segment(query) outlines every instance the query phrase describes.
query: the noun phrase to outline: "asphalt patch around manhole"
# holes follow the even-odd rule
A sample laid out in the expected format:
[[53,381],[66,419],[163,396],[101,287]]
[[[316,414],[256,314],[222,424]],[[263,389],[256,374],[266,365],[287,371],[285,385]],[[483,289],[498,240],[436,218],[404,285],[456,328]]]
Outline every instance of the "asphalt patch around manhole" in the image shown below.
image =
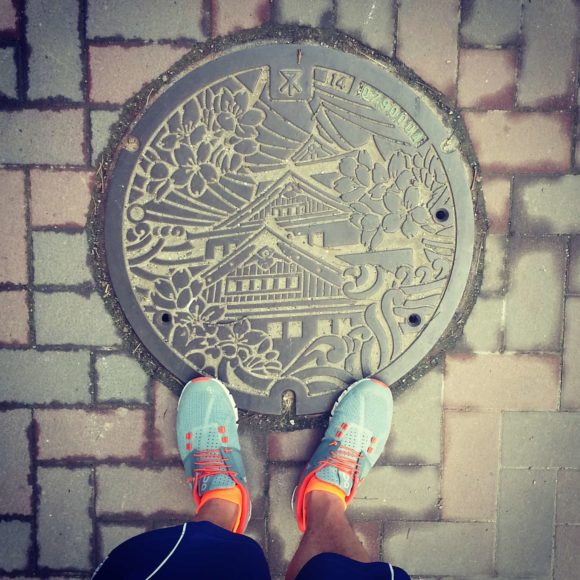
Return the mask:
[[290,409],[298,416],[326,412],[339,392],[359,377],[372,375],[398,387],[430,365],[459,332],[475,296],[485,220],[476,180],[477,166],[458,115],[400,64],[381,58],[344,36],[302,29],[280,31],[245,45],[251,33],[197,50],[128,104],[109,151],[102,157],[93,208],[95,249],[101,259],[98,269],[102,287],[120,322],[136,352],[141,345],[181,384],[200,374],[217,376],[227,384],[241,408],[276,415]]

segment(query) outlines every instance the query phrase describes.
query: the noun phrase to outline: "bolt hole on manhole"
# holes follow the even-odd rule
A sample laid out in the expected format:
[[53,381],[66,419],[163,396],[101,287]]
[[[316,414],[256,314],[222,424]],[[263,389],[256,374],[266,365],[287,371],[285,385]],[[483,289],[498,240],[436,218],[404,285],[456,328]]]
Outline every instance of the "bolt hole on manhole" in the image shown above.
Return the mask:
[[415,327],[420,325],[421,323],[421,316],[417,314],[411,314],[409,317],[408,321],[410,326]]
[[97,244],[104,246],[104,296],[122,312],[131,329],[124,329],[158,367],[160,376],[176,388],[198,375],[217,376],[229,387],[240,408],[259,413],[309,415],[328,411],[340,391],[363,376],[374,376],[400,390],[428,369],[458,336],[457,320],[466,318],[476,294],[485,220],[473,155],[460,117],[439,96],[399,63],[379,56],[345,36],[316,30],[279,29],[275,41],[260,33],[238,35],[194,53],[128,103],[116,133],[120,136],[103,159],[104,174],[96,216]]

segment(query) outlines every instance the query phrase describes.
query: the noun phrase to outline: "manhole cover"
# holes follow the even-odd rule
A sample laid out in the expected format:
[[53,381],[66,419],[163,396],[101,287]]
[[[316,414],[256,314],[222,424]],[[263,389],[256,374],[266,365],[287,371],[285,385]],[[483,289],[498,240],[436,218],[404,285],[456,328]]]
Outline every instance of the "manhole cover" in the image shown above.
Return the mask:
[[116,296],[136,334],[158,361],[183,382],[200,373],[216,375],[230,387],[241,408],[279,414],[283,392],[294,391],[298,415],[327,410],[338,391],[363,375],[374,375],[392,385],[428,355],[448,329],[470,280],[476,240],[470,168],[453,131],[456,117],[438,110],[432,99],[403,80],[392,65],[318,45],[268,43],[230,51],[193,65],[151,102],[118,149],[108,183],[105,225],[107,261]]

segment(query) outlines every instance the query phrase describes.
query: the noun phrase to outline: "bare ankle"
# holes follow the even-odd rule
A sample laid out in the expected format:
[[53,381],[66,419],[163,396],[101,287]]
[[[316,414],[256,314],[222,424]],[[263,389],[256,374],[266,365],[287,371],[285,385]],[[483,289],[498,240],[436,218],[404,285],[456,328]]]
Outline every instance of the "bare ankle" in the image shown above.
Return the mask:
[[310,528],[319,524],[325,523],[331,520],[342,519],[346,518],[345,513],[344,502],[337,496],[328,492],[315,490],[307,494],[306,498],[307,528]]
[[231,532],[237,520],[239,506],[232,502],[220,499],[209,499],[199,510],[193,520],[194,522],[208,521]]

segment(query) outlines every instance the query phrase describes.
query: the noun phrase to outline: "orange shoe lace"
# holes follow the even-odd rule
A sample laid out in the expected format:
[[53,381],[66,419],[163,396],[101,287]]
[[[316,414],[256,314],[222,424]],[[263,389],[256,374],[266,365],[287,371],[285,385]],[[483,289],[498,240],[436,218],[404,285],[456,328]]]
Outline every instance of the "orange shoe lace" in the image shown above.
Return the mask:
[[335,451],[330,452],[329,458],[320,462],[320,467],[333,467],[341,472],[345,473],[354,479],[359,474],[359,465],[360,453],[356,450],[345,446],[341,446]]
[[[202,478],[220,475],[227,475],[233,478],[235,476],[235,472],[230,467],[226,460],[221,454],[219,449],[213,449],[209,450],[201,450],[195,453],[195,456],[197,460],[198,468],[195,470],[198,478]],[[194,476],[186,479],[187,483],[193,483],[195,479],[195,473]]]

